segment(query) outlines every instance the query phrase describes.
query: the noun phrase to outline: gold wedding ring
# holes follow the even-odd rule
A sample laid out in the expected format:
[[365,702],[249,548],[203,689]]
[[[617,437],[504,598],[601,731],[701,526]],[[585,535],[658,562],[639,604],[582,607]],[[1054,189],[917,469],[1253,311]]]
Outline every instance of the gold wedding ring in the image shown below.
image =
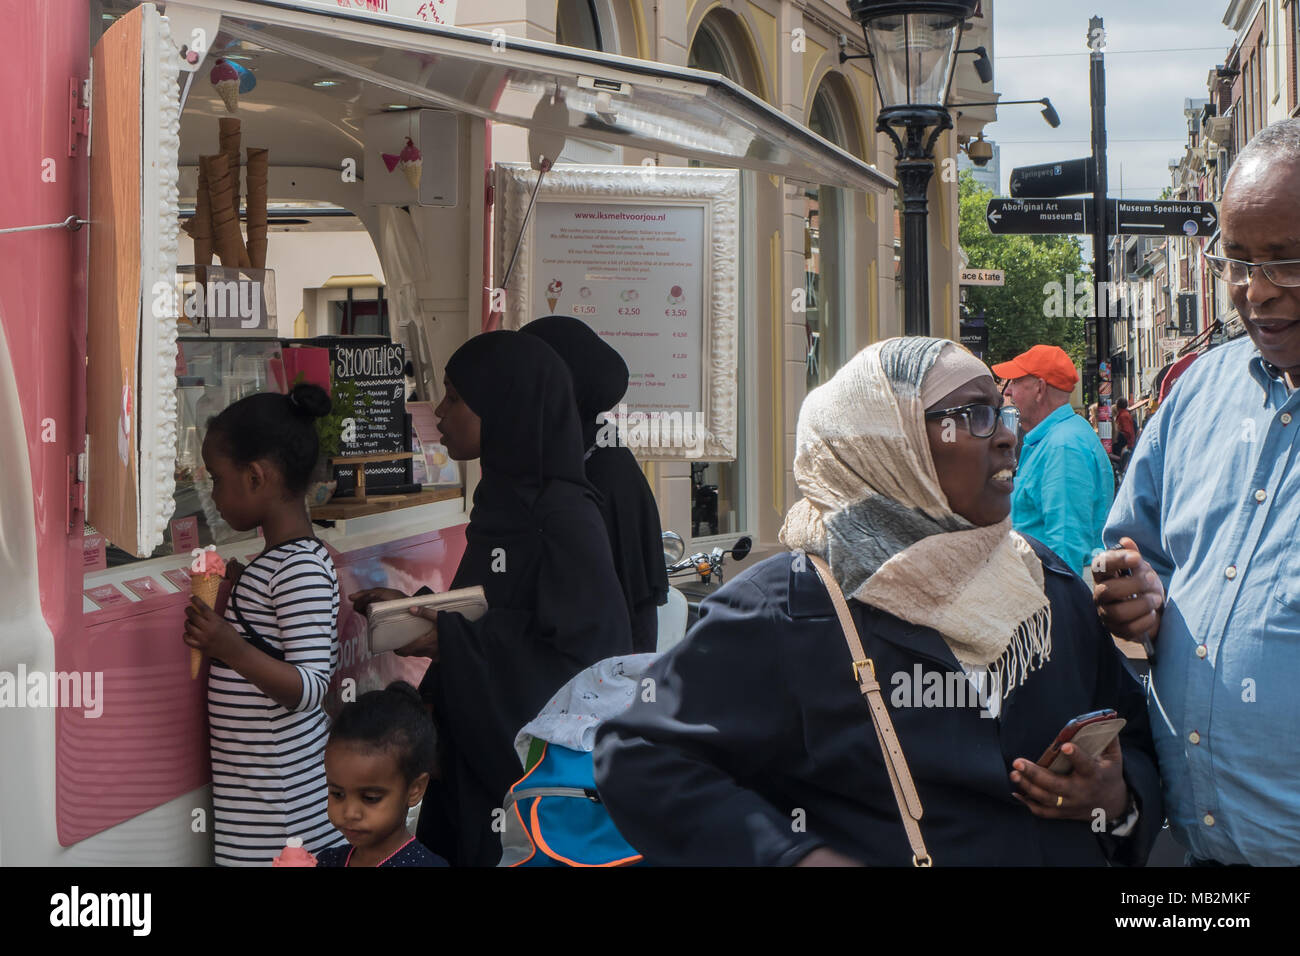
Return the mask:
[[1058,795],[1055,806],[1059,809],[1063,803],[1063,795]]

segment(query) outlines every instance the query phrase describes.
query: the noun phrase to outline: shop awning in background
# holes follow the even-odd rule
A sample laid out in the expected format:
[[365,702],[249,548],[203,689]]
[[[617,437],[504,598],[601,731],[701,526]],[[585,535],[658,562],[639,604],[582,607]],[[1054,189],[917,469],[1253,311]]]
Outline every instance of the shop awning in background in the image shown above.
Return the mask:
[[[342,9],[334,14],[275,0],[205,0],[201,7],[221,14],[223,33],[282,54],[307,60],[411,98],[413,104],[457,110],[498,122],[733,167],[783,175],[805,182],[875,192],[893,190],[895,182],[868,164],[814,134],[805,127],[720,75],[620,56],[454,28],[443,28],[384,18],[382,14]],[[568,110],[550,111],[537,107],[559,94]]]

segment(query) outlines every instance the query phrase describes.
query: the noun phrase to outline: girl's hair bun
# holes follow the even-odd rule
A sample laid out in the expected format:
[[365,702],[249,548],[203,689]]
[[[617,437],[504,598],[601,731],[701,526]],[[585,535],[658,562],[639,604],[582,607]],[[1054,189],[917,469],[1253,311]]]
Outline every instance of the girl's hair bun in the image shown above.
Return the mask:
[[419,692],[414,686],[404,680],[392,681],[385,689],[385,693],[394,694],[418,707],[423,708],[423,700]]
[[436,732],[417,689],[407,682],[395,680],[382,691],[369,691],[343,707],[332,725],[329,738],[331,743],[350,743],[367,749],[392,751],[405,778],[409,782],[434,768],[437,757]]
[[296,413],[309,418],[319,418],[328,415],[332,408],[332,401],[323,388],[317,385],[309,383],[299,383],[292,388],[288,395],[289,402]]

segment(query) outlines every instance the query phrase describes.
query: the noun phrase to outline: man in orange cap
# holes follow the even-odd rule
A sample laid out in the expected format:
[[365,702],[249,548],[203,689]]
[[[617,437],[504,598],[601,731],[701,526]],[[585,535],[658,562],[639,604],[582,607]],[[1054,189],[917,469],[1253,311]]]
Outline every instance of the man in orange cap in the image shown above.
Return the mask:
[[1011,360],[991,367],[997,377],[1009,380],[1005,394],[1020,411],[1021,424],[1025,431],[1012,501],[1013,528],[1046,544],[1079,574],[1090,565],[1094,551],[1102,548],[1102,531],[1114,494],[1114,474],[1103,447],[1087,421],[1075,414],[1068,401],[1079,376],[1069,356],[1057,346],[1037,345]]

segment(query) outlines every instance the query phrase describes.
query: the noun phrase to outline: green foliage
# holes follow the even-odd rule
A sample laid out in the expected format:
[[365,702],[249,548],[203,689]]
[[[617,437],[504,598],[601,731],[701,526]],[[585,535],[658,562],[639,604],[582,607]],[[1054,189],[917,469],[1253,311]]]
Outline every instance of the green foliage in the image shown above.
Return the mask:
[[1089,271],[1083,268],[1082,250],[1074,237],[1057,235],[991,235],[986,218],[987,203],[995,196],[990,190],[983,189],[966,170],[959,175],[959,240],[974,269],[1000,269],[1005,271],[1004,287],[972,287],[967,290],[967,308],[973,316],[984,310],[989,330],[990,364],[1007,361],[1036,344],[1057,345],[1066,351],[1081,370],[1085,359],[1085,315],[1075,314],[1071,297],[1058,295],[1056,303],[1065,302],[1065,308],[1051,307],[1052,282],[1067,290],[1070,275],[1077,290],[1085,289],[1091,280]]
[[[349,380],[340,382],[331,380],[331,412],[315,421],[319,444],[319,458],[325,459],[337,456],[341,448],[343,425],[345,419],[357,417],[358,400],[362,409],[368,409],[370,402],[369,395],[362,395],[354,382]],[[297,385],[304,381],[304,375],[300,372],[292,384]]]

